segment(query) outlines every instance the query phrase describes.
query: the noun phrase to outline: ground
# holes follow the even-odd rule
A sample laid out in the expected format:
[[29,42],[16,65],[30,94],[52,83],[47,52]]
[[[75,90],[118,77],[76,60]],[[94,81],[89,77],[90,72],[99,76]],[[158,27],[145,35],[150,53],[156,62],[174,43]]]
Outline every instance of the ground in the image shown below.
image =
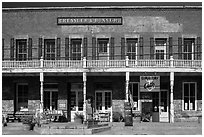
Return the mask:
[[[134,123],[133,126],[123,126],[126,125],[122,122],[113,122],[115,123],[110,123],[111,127],[111,129],[109,130],[97,133],[95,134],[98,135],[202,135],[202,124],[197,122],[186,122],[166,123],[146,122],[138,123]],[[2,127],[2,134],[5,135],[38,135],[40,134],[34,131],[28,131],[24,130],[22,124],[20,123],[8,123],[8,126],[6,127]]]

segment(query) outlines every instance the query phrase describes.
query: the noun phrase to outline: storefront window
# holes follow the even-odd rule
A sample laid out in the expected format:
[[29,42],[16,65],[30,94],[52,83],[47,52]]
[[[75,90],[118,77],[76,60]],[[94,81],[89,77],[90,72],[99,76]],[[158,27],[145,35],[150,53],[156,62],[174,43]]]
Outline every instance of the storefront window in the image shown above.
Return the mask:
[[184,83],[183,86],[183,95],[184,105],[183,103],[184,107],[184,110],[195,110],[195,107],[196,103],[195,105],[196,97],[196,83],[190,82],[188,83]]

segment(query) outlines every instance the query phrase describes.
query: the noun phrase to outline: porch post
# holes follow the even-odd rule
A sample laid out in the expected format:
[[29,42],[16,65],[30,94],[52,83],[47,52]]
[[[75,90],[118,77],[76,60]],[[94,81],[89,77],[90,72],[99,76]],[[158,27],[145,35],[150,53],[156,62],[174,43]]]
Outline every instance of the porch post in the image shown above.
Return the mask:
[[86,80],[87,82],[86,72],[83,72],[83,90],[84,102],[83,109],[84,121],[86,121],[87,120],[86,115]]
[[128,97],[129,85],[129,73],[131,72],[126,72],[126,102],[128,102]]
[[[170,72],[170,123],[174,123],[174,106],[173,99],[174,101],[173,97],[173,93],[174,79],[174,72]],[[173,67],[173,58],[171,55],[170,60],[170,66]]]
[[[43,111],[43,86],[44,78],[44,74],[42,70],[40,73],[40,113],[44,112]],[[40,67],[43,68],[43,57],[41,57],[40,62]]]

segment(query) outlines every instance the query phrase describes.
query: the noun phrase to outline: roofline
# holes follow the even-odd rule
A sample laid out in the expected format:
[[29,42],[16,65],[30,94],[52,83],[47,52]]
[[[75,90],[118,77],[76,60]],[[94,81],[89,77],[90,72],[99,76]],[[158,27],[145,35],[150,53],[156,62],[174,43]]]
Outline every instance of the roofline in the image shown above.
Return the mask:
[[59,10],[76,9],[202,9],[202,6],[85,6],[83,7],[33,7],[17,8],[2,8],[2,11],[8,11],[25,10]]

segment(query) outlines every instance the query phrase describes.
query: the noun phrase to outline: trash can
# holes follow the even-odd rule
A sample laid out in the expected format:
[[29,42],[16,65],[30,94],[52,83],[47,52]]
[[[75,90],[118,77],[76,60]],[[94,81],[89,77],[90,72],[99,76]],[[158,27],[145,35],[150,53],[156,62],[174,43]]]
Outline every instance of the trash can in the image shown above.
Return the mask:
[[130,102],[125,102],[124,105],[124,118],[125,126],[133,126],[132,110]]

